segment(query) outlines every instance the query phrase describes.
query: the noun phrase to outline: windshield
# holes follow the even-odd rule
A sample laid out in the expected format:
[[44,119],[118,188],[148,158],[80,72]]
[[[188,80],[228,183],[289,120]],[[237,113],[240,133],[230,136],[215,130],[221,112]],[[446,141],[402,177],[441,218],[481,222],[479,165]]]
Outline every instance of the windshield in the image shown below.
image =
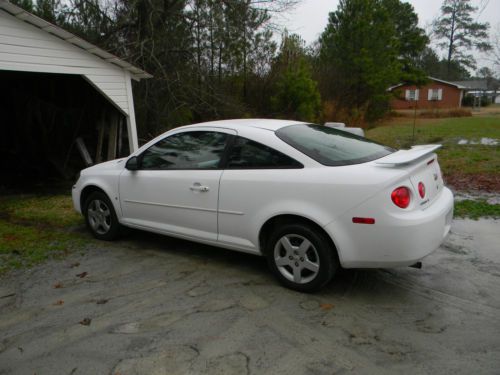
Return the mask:
[[301,124],[299,125],[291,125],[280,129],[275,133],[279,138],[293,147],[322,164],[328,166],[339,166],[357,164],[366,162],[378,159],[394,152],[396,150],[359,136],[340,130],[321,125],[309,124]]

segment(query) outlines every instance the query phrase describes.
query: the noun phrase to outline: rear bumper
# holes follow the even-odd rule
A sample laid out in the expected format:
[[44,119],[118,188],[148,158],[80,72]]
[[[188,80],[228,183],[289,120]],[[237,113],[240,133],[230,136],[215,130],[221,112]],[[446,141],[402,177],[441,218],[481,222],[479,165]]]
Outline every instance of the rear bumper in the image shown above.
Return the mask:
[[405,266],[413,264],[430,254],[439,247],[450,230],[453,213],[453,194],[448,188],[444,187],[438,198],[427,209],[410,212],[406,212],[377,217],[375,225],[356,224],[352,223],[352,213],[345,214],[341,219],[331,223],[325,227],[337,246],[341,263],[344,268],[379,268]]

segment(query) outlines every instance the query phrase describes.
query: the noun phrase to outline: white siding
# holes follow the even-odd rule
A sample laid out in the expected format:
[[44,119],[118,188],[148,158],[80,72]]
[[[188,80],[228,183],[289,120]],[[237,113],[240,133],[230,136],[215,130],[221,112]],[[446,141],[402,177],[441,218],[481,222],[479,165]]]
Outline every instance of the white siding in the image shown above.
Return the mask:
[[54,36],[14,17],[0,9],[0,69],[7,70],[53,73],[74,74],[82,75],[97,89],[102,93],[119,109],[125,114],[130,115],[129,107],[133,102],[129,100],[126,81],[131,77],[125,74],[124,70]]

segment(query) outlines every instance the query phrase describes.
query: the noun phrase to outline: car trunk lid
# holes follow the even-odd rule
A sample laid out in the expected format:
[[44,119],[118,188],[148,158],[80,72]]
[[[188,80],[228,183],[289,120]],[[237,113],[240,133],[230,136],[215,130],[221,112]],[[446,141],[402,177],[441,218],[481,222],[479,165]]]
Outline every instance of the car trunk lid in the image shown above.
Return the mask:
[[[418,203],[418,207],[424,209],[429,206],[442,190],[444,185],[436,154],[433,152],[441,147],[441,145],[424,145],[420,146],[415,146],[408,150],[401,150],[375,161],[378,166],[391,167],[407,170],[413,190],[415,198]],[[419,192],[419,185],[421,182],[425,188],[425,193],[422,198]]]

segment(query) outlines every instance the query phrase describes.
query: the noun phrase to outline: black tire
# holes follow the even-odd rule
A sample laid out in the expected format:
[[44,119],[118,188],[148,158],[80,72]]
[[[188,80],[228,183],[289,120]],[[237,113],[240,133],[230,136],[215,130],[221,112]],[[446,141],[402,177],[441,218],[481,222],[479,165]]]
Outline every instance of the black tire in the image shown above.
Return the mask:
[[97,191],[92,193],[91,193],[84,203],[84,209],[83,211],[87,227],[95,238],[101,240],[110,241],[116,239],[120,233],[120,226],[113,205],[107,195],[102,192]]
[[[269,265],[273,273],[284,286],[297,291],[309,293],[317,291],[327,284],[333,277],[339,266],[339,264],[335,249],[330,240],[324,233],[311,226],[304,224],[290,224],[280,225],[270,236],[266,245],[266,254]],[[308,250],[303,251],[308,245]],[[314,271],[315,266],[318,270]],[[297,272],[300,276],[296,277]]]

